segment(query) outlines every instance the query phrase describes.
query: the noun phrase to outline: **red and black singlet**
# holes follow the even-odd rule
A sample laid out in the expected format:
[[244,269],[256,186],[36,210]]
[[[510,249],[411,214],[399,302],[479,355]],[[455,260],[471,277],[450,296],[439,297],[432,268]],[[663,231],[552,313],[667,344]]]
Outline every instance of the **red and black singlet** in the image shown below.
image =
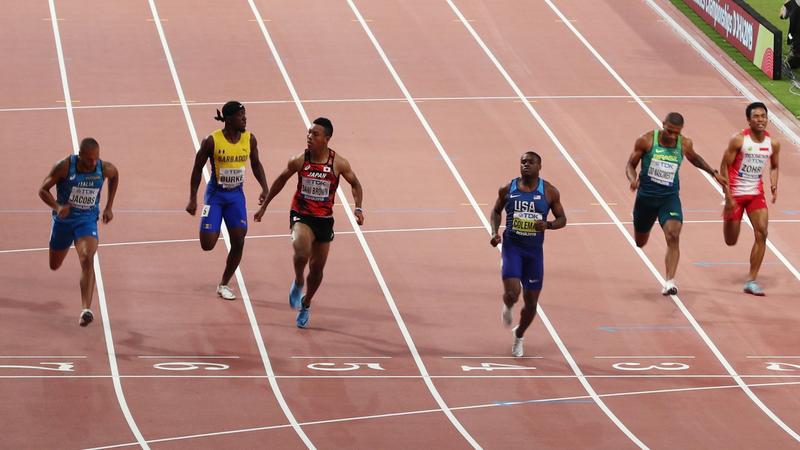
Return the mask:
[[294,196],[291,209],[302,215],[318,217],[332,217],[334,200],[339,181],[338,175],[334,174],[334,164],[335,152],[329,148],[329,155],[327,160],[324,164],[311,162],[311,152],[307,149],[304,153],[304,161],[302,169],[298,173],[298,181],[297,190]]

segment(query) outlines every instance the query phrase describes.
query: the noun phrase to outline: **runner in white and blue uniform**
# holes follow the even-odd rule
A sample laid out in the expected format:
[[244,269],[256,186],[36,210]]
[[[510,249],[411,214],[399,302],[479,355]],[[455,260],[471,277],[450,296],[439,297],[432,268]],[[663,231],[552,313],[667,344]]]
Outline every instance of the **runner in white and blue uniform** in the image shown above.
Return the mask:
[[[522,154],[520,171],[521,175],[500,188],[497,200],[492,211],[491,220],[493,236],[490,242],[492,246],[496,246],[503,240],[502,255],[502,276],[504,288],[502,318],[504,324],[509,327],[512,322],[512,307],[519,299],[520,290],[522,290],[524,306],[521,312],[519,325],[513,329],[514,341],[512,348],[512,355],[520,358],[523,354],[522,340],[525,332],[535,317],[536,307],[543,283],[544,264],[543,257],[544,231],[563,228],[566,224],[566,218],[558,190],[553,185],[539,177],[541,166],[541,158],[537,153],[530,151]],[[506,227],[501,239],[499,228],[503,209],[506,213]],[[555,220],[546,221],[551,211]]]
[[[82,309],[79,319],[79,325],[86,326],[94,319],[90,308],[95,284],[93,260],[98,244],[98,233],[97,222],[100,216],[100,197],[105,178],[109,178],[109,191],[106,206],[102,214],[103,222],[107,223],[113,219],[112,207],[118,183],[118,171],[111,163],[99,159],[99,145],[94,138],[86,138],[81,142],[78,154],[69,156],[60,162],[53,168],[40,187],[39,196],[52,210],[52,224],[49,248],[49,262],[51,270],[57,270],[61,265],[73,241],[80,260],[82,271],[80,282],[82,297]],[[56,198],[49,190],[56,185]]]

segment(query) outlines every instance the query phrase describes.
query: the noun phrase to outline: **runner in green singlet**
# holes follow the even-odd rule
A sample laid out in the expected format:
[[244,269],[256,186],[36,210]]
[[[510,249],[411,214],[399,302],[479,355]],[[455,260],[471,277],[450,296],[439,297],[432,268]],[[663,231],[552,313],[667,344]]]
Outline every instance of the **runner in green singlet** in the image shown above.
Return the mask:
[[[671,112],[664,119],[661,130],[649,131],[638,138],[626,165],[626,174],[632,191],[638,191],[633,211],[633,218],[636,246],[643,247],[647,242],[653,225],[657,217],[664,233],[667,245],[667,252],[665,257],[666,273],[666,281],[662,290],[662,295],[676,295],[678,290],[674,280],[679,258],[679,238],[683,221],[683,217],[679,195],[679,168],[684,157],[697,167],[713,176],[721,184],[725,185],[725,179],[698,154],[694,150],[692,140],[681,134],[685,119],[679,113]],[[641,160],[641,171],[637,176],[637,168]]]

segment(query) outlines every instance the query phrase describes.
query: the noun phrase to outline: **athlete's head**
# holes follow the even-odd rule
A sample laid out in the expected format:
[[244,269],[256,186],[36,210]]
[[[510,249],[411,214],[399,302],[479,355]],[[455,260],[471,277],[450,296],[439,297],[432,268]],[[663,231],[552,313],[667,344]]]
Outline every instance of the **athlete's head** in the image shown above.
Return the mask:
[[329,141],[333,133],[333,127],[331,122],[328,118],[320,117],[313,121],[313,125],[309,128],[307,136],[307,143],[309,150],[322,150],[326,149]]
[[246,113],[244,105],[237,101],[229,101],[223,106],[222,111],[218,110],[215,120],[221,121],[225,123],[225,127],[240,132],[244,132],[246,129]]
[[761,102],[753,102],[746,107],[746,115],[750,128],[755,131],[761,131],[765,130],[768,122],[768,111],[766,105]]
[[541,159],[540,155],[533,151],[527,151],[521,155],[520,164],[520,172],[522,176],[527,177],[537,177],[541,168]]
[[87,137],[82,140],[80,144],[78,156],[78,162],[83,170],[88,171],[92,171],[96,169],[97,162],[99,159],[99,155],[100,147],[98,141],[91,137]]
[[684,118],[680,113],[674,112],[669,112],[662,123],[662,133],[665,143],[670,144],[676,141],[682,130],[684,123]]

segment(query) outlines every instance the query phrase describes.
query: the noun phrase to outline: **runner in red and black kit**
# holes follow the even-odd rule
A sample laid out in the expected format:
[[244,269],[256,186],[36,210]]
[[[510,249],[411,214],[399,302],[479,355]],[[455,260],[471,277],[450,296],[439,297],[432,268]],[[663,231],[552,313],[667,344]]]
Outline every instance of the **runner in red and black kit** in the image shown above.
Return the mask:
[[[355,204],[354,213],[358,225],[364,224],[364,215],[361,207],[363,195],[361,184],[346,159],[328,147],[328,143],[332,136],[333,128],[330,120],[320,117],[315,120],[307,135],[307,148],[303,153],[292,158],[285,169],[275,180],[269,190],[269,195],[254,217],[255,222],[260,222],[269,203],[282,189],[293,174],[298,173],[297,190],[293,198],[290,214],[290,224],[294,253],[295,278],[289,291],[289,303],[292,308],[299,310],[295,324],[300,328],[307,327],[309,318],[311,301],[320,285],[331,242],[334,236],[333,227],[334,222],[332,210],[340,175],[351,185],[353,199]],[[307,264],[310,268],[307,278],[304,274]],[[304,285],[307,291],[303,295]]]

